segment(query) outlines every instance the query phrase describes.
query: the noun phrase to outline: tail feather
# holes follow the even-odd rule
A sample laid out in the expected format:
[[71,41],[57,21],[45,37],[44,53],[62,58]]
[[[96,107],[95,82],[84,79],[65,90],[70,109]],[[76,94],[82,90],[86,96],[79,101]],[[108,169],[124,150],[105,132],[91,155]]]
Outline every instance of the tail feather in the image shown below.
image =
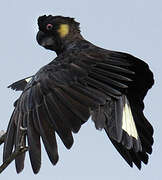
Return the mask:
[[121,144],[128,149],[134,149],[134,151],[140,151],[142,150],[140,138],[139,138],[136,126],[129,102],[126,96],[124,95],[118,100],[116,100],[112,99],[108,101],[108,99],[106,105],[102,106],[101,106],[97,109],[94,110],[92,114],[92,119],[94,122],[97,129],[100,129],[105,128],[106,131],[109,135],[109,137]]
[[[100,106],[100,109],[96,109],[92,114],[92,119],[94,122],[97,129],[101,129],[104,128],[108,136],[115,147],[122,156],[131,167],[133,166],[132,162],[133,163],[140,169],[141,169],[141,161],[147,164],[148,160],[148,156],[147,153],[151,153],[152,151],[152,147],[151,147],[153,143],[152,132],[147,133],[147,130],[143,131],[140,130],[145,126],[152,130],[151,126],[147,121],[142,112],[137,107],[137,109],[133,108],[134,103],[128,99],[124,94],[119,100],[113,99],[107,102],[104,106]],[[136,108],[136,103],[135,106]]]

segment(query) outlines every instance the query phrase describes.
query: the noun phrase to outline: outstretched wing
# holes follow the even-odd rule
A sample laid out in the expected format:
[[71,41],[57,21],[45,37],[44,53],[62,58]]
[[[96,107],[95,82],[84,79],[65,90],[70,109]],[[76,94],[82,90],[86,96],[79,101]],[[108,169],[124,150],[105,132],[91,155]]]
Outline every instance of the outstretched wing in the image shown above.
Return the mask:
[[[139,78],[137,78],[138,74],[136,74],[134,67],[141,69],[147,65],[138,59],[136,64],[136,58],[127,54],[108,51],[94,51],[80,52],[79,54],[73,53],[68,54],[67,58],[60,56],[56,60],[45,66],[34,76],[26,86],[23,92],[17,102],[8,127],[6,140],[4,147],[4,154],[3,159],[4,161],[9,157],[13,150],[13,149],[25,144],[25,138],[27,135],[30,159],[34,173],[38,173],[41,163],[41,152],[40,137],[41,137],[50,160],[52,164],[56,164],[58,160],[58,153],[55,133],[57,133],[66,147],[69,149],[73,143],[73,139],[72,132],[77,133],[83,123],[87,121],[91,114],[97,129],[104,128],[111,140],[123,147],[134,152],[139,152],[144,151],[146,153],[144,141],[141,140],[142,135],[137,132],[140,126],[138,123],[138,117],[134,119],[133,109],[131,109],[135,102],[131,101],[131,97],[134,93],[131,88],[135,82],[135,87],[139,85]],[[22,155],[16,159],[16,167],[18,173],[23,169],[25,155]],[[146,81],[141,85],[142,97],[140,94],[140,102],[142,101],[145,94],[150,87]],[[143,70],[143,74],[150,74],[151,73],[148,67]],[[27,134],[22,138],[22,131],[27,128]],[[129,117],[124,118],[124,113]],[[130,128],[126,127],[130,123]],[[139,60],[142,64],[138,65]],[[153,80],[150,77],[149,82]],[[144,110],[141,108],[140,113]],[[147,87],[143,86],[147,83]],[[150,136],[144,138],[150,138]],[[141,162],[141,158],[138,160]],[[124,155],[120,152],[123,157]],[[116,145],[113,143],[117,149]]]

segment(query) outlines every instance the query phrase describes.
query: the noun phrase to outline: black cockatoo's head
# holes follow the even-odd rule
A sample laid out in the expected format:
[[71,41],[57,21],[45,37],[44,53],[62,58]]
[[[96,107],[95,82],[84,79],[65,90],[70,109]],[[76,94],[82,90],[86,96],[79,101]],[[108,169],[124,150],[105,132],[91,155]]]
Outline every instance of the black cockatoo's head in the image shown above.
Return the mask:
[[43,15],[45,16],[40,16],[38,19],[39,32],[37,34],[37,42],[42,46],[47,49],[53,50],[54,51],[58,54],[62,52],[65,47],[66,49],[67,44],[68,44],[77,38],[82,38],[80,34],[79,23],[74,20],[74,18],[60,16],[56,16],[48,15],[50,16]]

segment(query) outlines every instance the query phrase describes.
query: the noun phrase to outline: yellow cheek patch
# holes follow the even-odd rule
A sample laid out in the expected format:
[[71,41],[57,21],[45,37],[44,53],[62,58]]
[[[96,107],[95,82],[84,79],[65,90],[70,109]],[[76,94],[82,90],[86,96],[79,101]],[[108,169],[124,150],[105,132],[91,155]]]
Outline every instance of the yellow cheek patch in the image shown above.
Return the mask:
[[67,24],[61,24],[58,30],[58,32],[61,38],[64,38],[67,34],[68,36],[69,30],[69,25]]

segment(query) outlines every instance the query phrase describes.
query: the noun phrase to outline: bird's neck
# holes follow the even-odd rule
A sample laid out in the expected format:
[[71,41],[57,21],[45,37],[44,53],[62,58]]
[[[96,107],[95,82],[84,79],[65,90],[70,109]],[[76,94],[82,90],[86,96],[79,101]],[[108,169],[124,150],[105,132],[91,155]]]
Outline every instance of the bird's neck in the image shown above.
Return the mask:
[[82,36],[81,34],[75,34],[77,35],[72,35],[70,38],[68,35],[68,37],[61,40],[60,46],[56,52],[57,55],[59,55],[73,49],[77,49],[81,47],[79,46],[84,42],[86,41]]

